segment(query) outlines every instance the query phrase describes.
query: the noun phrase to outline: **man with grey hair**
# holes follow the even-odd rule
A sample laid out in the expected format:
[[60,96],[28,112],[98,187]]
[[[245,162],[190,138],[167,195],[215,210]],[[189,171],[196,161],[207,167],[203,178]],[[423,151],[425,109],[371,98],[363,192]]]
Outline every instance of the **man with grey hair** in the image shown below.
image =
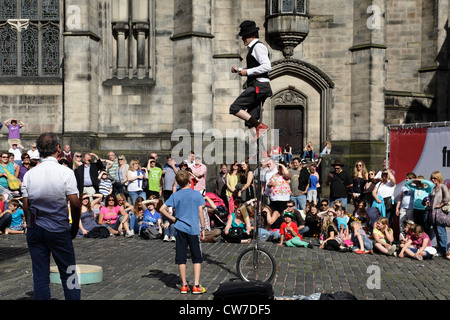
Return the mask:
[[[37,140],[37,147],[43,159],[42,163],[31,170],[27,171],[24,176],[22,185],[23,205],[27,226],[27,241],[32,263],[34,290],[34,299],[39,300],[51,300],[50,283],[50,256],[52,256],[58,267],[66,300],[79,300],[82,296],[75,272],[75,254],[72,241],[76,236],[79,226],[81,206],[75,176],[72,170],[59,164],[57,159],[61,151],[61,141],[55,133],[43,133]],[[69,209],[66,201],[70,202],[72,224],[69,223]],[[71,279],[75,279],[75,284],[71,283]]]

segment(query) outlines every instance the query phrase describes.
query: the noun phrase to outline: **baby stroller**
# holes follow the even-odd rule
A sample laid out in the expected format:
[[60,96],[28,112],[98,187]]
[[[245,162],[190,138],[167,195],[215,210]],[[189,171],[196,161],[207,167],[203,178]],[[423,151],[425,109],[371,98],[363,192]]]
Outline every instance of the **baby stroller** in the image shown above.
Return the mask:
[[[223,229],[226,225],[229,213],[226,205],[222,198],[221,198],[217,195],[216,194],[211,192],[208,192],[204,194],[207,196],[213,201],[216,206],[216,210],[210,213],[211,228],[216,228]],[[208,202],[206,206],[209,206]]]
[[14,199],[18,200],[21,206],[23,205],[22,200],[21,202],[22,197],[19,191],[11,191],[8,189],[1,186],[0,187],[0,194],[4,196],[6,202],[9,200]]

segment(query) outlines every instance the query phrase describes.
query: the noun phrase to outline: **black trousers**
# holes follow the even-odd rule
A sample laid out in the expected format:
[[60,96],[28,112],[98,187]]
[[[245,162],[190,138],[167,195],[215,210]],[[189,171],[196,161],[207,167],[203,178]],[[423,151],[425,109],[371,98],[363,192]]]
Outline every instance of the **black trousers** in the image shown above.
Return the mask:
[[[270,82],[263,82],[255,81],[252,85],[248,86],[233,103],[230,107],[229,113],[233,115],[237,113],[241,110],[245,110],[253,117],[259,121],[260,115],[261,106],[268,97],[272,96],[272,92]],[[247,128],[252,126],[246,121]]]

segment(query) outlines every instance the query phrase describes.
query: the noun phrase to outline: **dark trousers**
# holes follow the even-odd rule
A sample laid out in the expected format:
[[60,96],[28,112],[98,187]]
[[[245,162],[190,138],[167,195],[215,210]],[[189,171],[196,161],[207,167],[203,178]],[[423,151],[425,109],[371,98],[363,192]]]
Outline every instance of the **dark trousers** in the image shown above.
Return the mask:
[[50,232],[40,227],[36,226],[27,230],[27,242],[32,262],[32,266],[34,287],[34,298],[37,300],[51,300],[50,285],[50,253],[57,264],[66,300],[81,300],[81,290],[77,281],[75,270],[75,254],[70,231],[59,233]]
[[5,229],[9,227],[11,223],[12,217],[13,216],[9,213],[5,213],[1,219],[0,217],[0,230],[1,232],[5,232]]
[[[241,110],[245,110],[253,117],[258,120],[260,120],[260,109],[261,105],[268,97],[272,96],[272,92],[270,82],[263,82],[255,81],[255,83],[247,87],[233,103],[230,107],[229,113],[233,115],[237,113]],[[246,127],[251,127],[250,123],[246,122]]]

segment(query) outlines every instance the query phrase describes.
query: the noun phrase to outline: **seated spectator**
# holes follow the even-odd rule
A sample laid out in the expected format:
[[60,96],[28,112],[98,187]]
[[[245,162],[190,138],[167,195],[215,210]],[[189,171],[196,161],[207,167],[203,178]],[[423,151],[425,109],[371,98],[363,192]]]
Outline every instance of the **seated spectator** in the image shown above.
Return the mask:
[[[129,216],[130,229],[133,234],[139,234],[140,228],[142,224],[143,217],[143,213],[146,208],[145,204],[143,204],[144,199],[142,197],[138,197],[135,202],[134,206],[132,206],[130,211]],[[124,201],[122,199],[122,205]],[[120,201],[118,205],[121,205]]]
[[[322,225],[322,219],[319,215],[319,210],[317,206],[310,206],[310,210],[306,211],[305,224],[309,229],[309,231],[305,233],[305,236],[311,237],[318,238],[321,233]],[[325,206],[321,207],[325,209]],[[328,211],[324,211],[322,212],[326,212]]]
[[343,242],[338,236],[338,230],[336,226],[333,221],[333,217],[329,215],[325,215],[323,219],[322,228],[322,234],[324,239],[320,245],[320,248],[323,249],[333,251],[338,251],[344,247]]
[[29,170],[30,164],[30,156],[27,154],[22,154],[21,158],[22,160],[22,162],[20,166],[19,167],[19,171],[18,178],[22,183],[25,173]]
[[150,199],[142,201],[142,205],[147,206],[143,213],[142,223],[138,234],[142,236],[143,231],[148,228],[153,229],[155,234],[160,234],[155,238],[161,238],[163,233],[162,218],[160,213],[156,211],[156,207],[158,199],[153,196]]
[[250,218],[248,215],[244,218],[242,211],[242,206],[239,206],[234,212],[230,214],[226,225],[222,234],[222,238],[224,238],[225,242],[234,243],[251,243],[251,225]]
[[302,156],[303,159],[305,159],[309,158],[311,162],[315,157],[315,154],[314,147],[312,142],[308,142],[304,149]]
[[0,194],[0,234],[4,233],[7,227],[10,225],[11,221],[11,214],[9,213],[5,213],[5,208],[6,200],[4,195],[2,194]]
[[113,195],[108,195],[105,201],[105,206],[100,209],[98,224],[107,226],[109,230],[111,235],[121,235],[123,227],[126,231],[126,237],[132,237],[133,235],[129,229],[128,222],[128,215],[122,207],[118,205],[116,197]]
[[293,214],[293,220],[298,228],[298,232],[301,236],[309,231],[309,227],[305,225],[305,220],[306,214],[303,215],[300,211],[296,209],[295,203],[293,200],[289,200],[288,202],[287,200],[287,207],[285,211],[290,212]]
[[411,220],[406,220],[405,222],[404,220],[403,230],[400,234],[399,236],[400,244],[400,248],[403,248],[404,245],[409,238],[410,238],[414,231],[415,227],[415,225],[413,221]]
[[[336,221],[337,226],[339,233],[340,237],[345,237],[349,234],[348,227],[349,218],[347,214],[346,213],[344,208],[339,205],[335,207]],[[336,203],[336,201],[333,206],[333,208]]]
[[8,159],[9,163],[12,163],[14,167],[14,176],[17,177],[18,177],[19,173],[19,164],[16,163],[14,159],[15,157],[13,153],[8,153]]
[[280,230],[281,225],[284,221],[284,219],[278,211],[274,212],[270,206],[264,205],[262,212],[262,220],[263,218],[262,228],[259,229],[260,241],[278,241],[280,237],[279,228]]
[[7,177],[7,173],[8,173],[15,176],[15,171],[14,164],[10,162],[9,161],[9,157],[8,153],[4,152],[3,151],[0,155],[1,159],[0,160],[0,187],[2,187],[8,191],[10,191],[9,189]]
[[368,252],[369,252],[373,253],[372,248],[373,250],[373,244],[363,229],[361,223],[357,221],[352,221],[351,224],[352,231],[351,236],[351,241],[353,244],[353,249],[352,247],[353,252],[357,253],[358,254],[364,254]]
[[87,234],[95,228],[101,225],[97,223],[98,217],[94,211],[94,206],[98,203],[103,199],[103,194],[93,194],[93,201],[90,200],[91,195],[83,194],[81,200],[81,204],[82,206],[81,211],[81,215],[79,225],[79,229],[76,237],[81,237]]
[[3,214],[10,214],[11,218],[9,226],[5,228],[5,234],[25,234],[26,232],[26,224],[23,210],[20,208],[20,204],[18,200],[14,199],[8,201],[8,207],[9,209],[4,211]]
[[299,234],[297,225],[293,220],[294,216],[292,212],[286,211],[283,216],[284,221],[281,225],[280,230],[280,241],[277,245],[283,245],[284,241],[286,241],[286,246],[291,247],[299,247],[312,248],[313,246],[309,243],[303,240],[302,236]]
[[373,235],[375,249],[381,253],[388,255],[396,255],[396,249],[397,249],[395,244],[393,244],[394,240],[394,234],[393,230],[389,227],[389,223],[387,218],[380,217],[375,224],[372,235]]
[[29,155],[31,159],[36,159],[40,161],[40,155],[38,150],[37,149],[36,143],[32,143],[30,151],[29,149],[27,153]]
[[419,225],[415,225],[414,231],[410,238],[408,239],[398,255],[401,258],[403,258],[405,253],[408,256],[417,260],[430,259],[437,253],[437,250],[431,246],[431,242],[430,238],[424,231],[423,227]]
[[120,193],[116,195],[116,198],[118,203],[121,207],[123,209],[128,213],[129,212],[133,209],[133,205],[132,205],[126,201],[126,198],[124,194],[122,193]]

